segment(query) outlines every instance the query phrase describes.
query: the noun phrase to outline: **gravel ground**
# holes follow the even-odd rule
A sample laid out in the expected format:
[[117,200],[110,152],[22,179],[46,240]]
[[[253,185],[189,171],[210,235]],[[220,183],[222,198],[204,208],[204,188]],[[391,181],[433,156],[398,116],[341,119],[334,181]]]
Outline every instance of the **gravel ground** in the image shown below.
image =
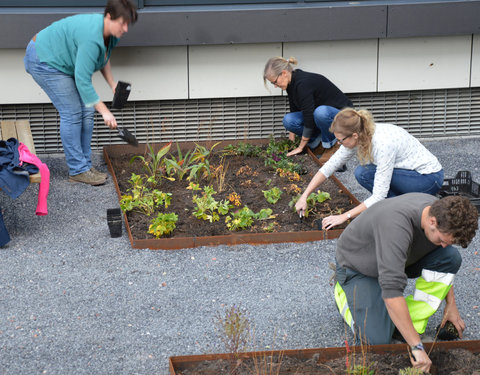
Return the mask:
[[[248,310],[255,329],[256,342],[252,349],[291,349],[344,346],[345,328],[336,310],[329,280],[331,273],[327,264],[334,261],[335,240],[299,244],[291,243],[256,246],[249,245],[208,247],[170,251],[133,250],[125,233],[119,238],[110,238],[106,220],[106,208],[119,207],[111,178],[105,186],[95,187],[69,183],[63,155],[43,155],[42,159],[51,169],[49,214],[41,218],[34,215],[38,185],[31,186],[15,201],[0,193],[0,201],[6,225],[12,238],[11,242],[0,250],[0,374],[167,374],[169,356],[220,352],[224,350],[215,332],[214,316],[234,304],[240,305]],[[464,262],[455,282],[457,303],[467,326],[464,339],[480,340],[480,312],[479,306],[480,256],[476,254],[480,241],[478,234],[469,247],[462,250]],[[424,141],[425,145],[436,155],[444,166],[446,177],[454,177],[457,170],[470,170],[475,181],[480,181],[479,159],[480,153],[480,138]],[[347,171],[337,176],[360,201],[368,195],[353,179],[354,163],[349,163]],[[442,315],[438,312],[430,321],[426,334],[431,336]],[[95,155],[95,165],[102,170],[107,170],[100,155]]]

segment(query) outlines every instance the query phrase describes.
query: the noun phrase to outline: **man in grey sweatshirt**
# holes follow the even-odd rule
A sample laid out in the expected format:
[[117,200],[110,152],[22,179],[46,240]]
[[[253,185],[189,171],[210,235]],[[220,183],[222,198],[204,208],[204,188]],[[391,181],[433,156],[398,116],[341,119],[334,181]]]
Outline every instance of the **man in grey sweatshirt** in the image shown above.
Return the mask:
[[[336,303],[343,318],[355,333],[357,339],[372,345],[390,343],[395,326],[411,347],[414,358],[411,365],[424,371],[429,371],[431,362],[423,348],[420,336],[425,330],[429,318],[439,307],[442,301],[446,300],[443,324],[448,320],[453,323],[461,336],[465,325],[458,311],[452,286],[454,277],[461,265],[461,254],[452,244],[458,244],[466,248],[475,235],[478,225],[478,211],[466,197],[451,196],[440,199],[421,193],[410,193],[376,203],[350,223],[337,242],[336,258],[337,266],[335,292]],[[414,296],[402,297],[408,278],[417,278]]]

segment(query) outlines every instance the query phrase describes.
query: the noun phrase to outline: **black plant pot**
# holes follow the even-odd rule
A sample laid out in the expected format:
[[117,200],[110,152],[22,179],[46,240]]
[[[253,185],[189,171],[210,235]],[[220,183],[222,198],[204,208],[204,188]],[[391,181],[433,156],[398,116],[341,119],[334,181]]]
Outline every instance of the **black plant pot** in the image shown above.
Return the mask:
[[120,208],[115,208],[111,209],[107,209],[107,221],[110,232],[111,237],[113,238],[117,237],[121,237],[122,233],[122,221],[121,212]]

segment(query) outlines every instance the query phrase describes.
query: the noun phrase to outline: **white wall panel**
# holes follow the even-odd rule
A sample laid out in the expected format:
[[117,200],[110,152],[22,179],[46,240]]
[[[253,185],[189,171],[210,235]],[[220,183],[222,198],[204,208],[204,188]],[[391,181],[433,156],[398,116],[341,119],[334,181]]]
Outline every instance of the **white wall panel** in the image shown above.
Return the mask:
[[249,96],[265,96],[282,94],[280,89],[274,89],[270,84],[270,91],[265,88],[263,81],[263,71],[265,64],[270,57],[281,55],[281,43],[272,44],[245,44],[225,45],[189,46],[189,70],[190,98],[242,97]]
[[47,96],[40,88],[29,74],[25,70],[23,60],[25,53],[25,49],[0,49],[0,104],[7,104],[36,103],[46,103],[50,101]]
[[[114,49],[111,56],[112,72],[115,80],[120,80],[132,83],[132,90],[128,100],[155,100],[184,99],[188,98],[187,50],[187,46],[174,46],[170,47],[119,47]],[[112,101],[112,91],[103,78],[100,72],[94,74],[93,84],[102,100],[107,101]]]
[[376,91],[377,67],[377,53],[378,39],[371,39],[369,40],[342,41],[294,43],[285,43],[283,54],[285,58],[292,56],[297,58],[298,62],[298,68],[308,71],[322,74],[330,80],[345,93],[373,92]]
[[412,90],[421,89],[454,88],[469,87],[470,75],[471,41],[471,36],[432,37],[426,38],[413,38],[381,39],[379,46],[378,91]]
[[471,81],[471,87],[480,87],[480,34],[473,36],[472,60]]

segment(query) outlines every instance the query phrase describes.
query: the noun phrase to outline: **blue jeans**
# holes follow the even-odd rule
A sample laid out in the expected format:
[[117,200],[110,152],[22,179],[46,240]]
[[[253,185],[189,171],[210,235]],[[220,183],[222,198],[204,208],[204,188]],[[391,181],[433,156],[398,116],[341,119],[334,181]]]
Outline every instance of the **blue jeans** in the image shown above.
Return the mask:
[[[356,343],[360,345],[360,340],[365,341],[370,345],[386,344],[390,343],[395,327],[387,311],[382,295],[380,286],[377,278],[366,276],[356,271],[346,268],[340,267],[337,263],[336,272],[336,278],[345,293],[349,307],[355,323],[356,339]],[[405,268],[405,272],[408,278],[418,278],[424,269],[438,272],[456,274],[461,266],[462,260],[460,253],[454,246],[446,246],[445,248],[439,247],[422,258],[417,262]]]
[[[316,127],[314,135],[310,139],[308,145],[311,149],[317,148],[321,141],[323,148],[331,148],[336,143],[336,139],[333,133],[330,133],[329,129],[334,118],[339,111],[339,109],[329,106],[321,105],[315,109],[313,114]],[[285,115],[283,119],[283,124],[286,129],[298,136],[302,136],[304,127],[304,120],[302,112],[290,112]]]
[[95,107],[86,107],[81,99],[76,87],[74,78],[51,67],[44,63],[40,62],[36,52],[35,43],[31,40],[27,47],[24,62],[26,71],[31,74],[35,81],[46,93],[59,113],[60,117],[60,133],[63,146],[70,175],[76,175],[88,171],[91,167],[91,140],[93,132]]
[[[415,171],[406,169],[394,168],[389,191],[387,195],[387,198],[393,197],[407,193],[414,192],[419,192],[434,195],[439,191],[442,186],[444,178],[444,173],[443,169],[438,172],[427,174],[421,174]],[[361,186],[371,192],[373,191],[374,179],[376,171],[376,165],[372,164],[358,166],[354,171],[355,177]]]

